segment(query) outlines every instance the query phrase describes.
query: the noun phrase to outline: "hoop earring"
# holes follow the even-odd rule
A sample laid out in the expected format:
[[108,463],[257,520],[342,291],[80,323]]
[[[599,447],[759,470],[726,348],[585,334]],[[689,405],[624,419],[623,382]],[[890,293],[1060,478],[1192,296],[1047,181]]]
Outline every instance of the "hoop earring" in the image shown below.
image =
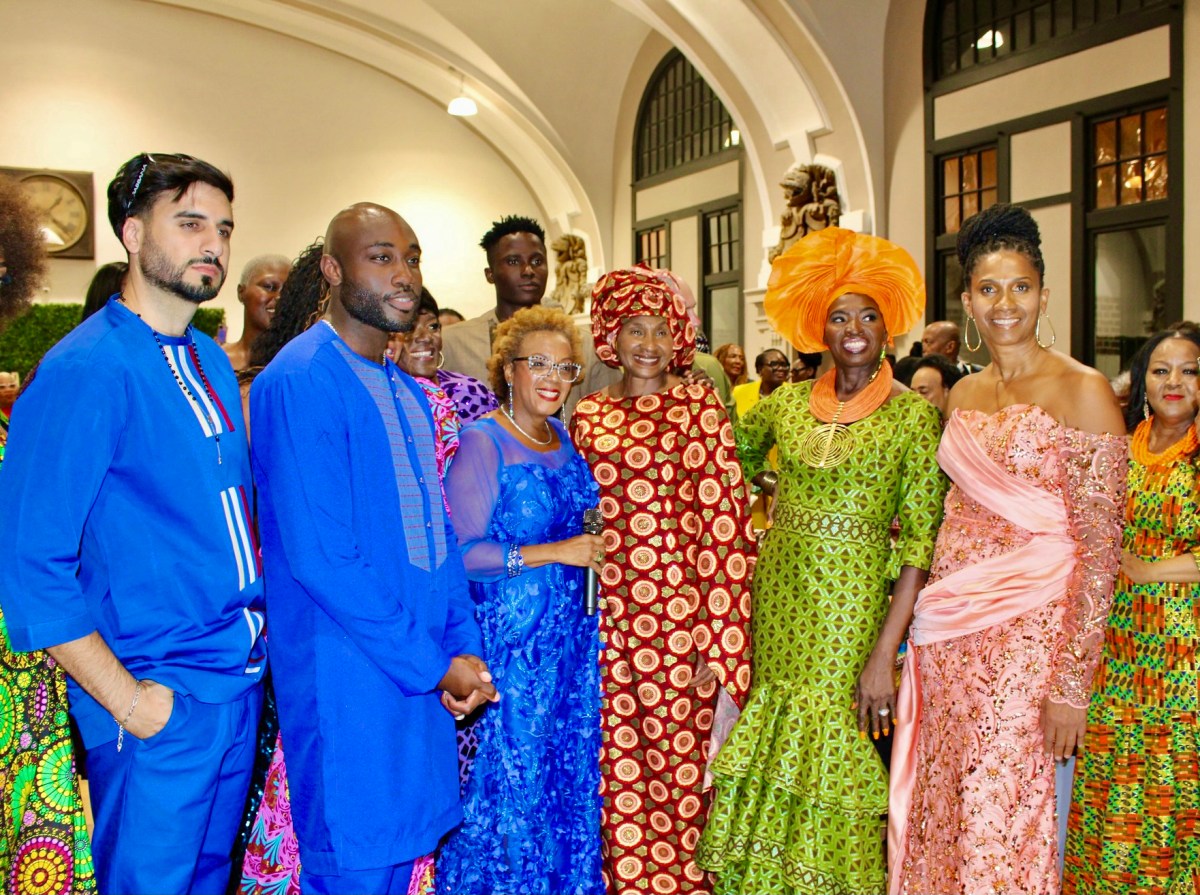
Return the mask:
[[1143,401],[1143,418],[1147,420],[1151,418],[1151,411],[1150,406],[1148,402],[1148,397],[1144,396]]
[[[1040,348],[1049,349],[1056,343],[1056,333],[1054,329],[1053,324],[1047,314],[1043,313],[1039,316],[1035,330],[1035,339]],[[1043,318],[1046,319],[1050,327],[1051,335],[1051,340],[1048,345],[1042,343],[1040,335],[1040,325]]]
[[439,361],[437,367],[440,371],[444,366],[444,353],[439,349]]
[[[975,319],[973,315],[967,315],[966,321],[964,327],[964,345],[969,352],[974,352],[979,350],[982,345],[982,338]],[[976,330],[977,340],[975,345],[971,345],[969,336],[972,324]]]

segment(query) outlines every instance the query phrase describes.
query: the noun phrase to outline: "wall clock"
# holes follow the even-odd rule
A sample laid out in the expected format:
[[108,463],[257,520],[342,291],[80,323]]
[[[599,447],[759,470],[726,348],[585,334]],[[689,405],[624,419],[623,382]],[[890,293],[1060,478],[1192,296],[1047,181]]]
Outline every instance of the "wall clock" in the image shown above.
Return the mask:
[[53,258],[94,258],[93,203],[93,175],[89,172],[79,172],[43,169],[0,168],[0,172],[21,182],[39,214],[48,252]]

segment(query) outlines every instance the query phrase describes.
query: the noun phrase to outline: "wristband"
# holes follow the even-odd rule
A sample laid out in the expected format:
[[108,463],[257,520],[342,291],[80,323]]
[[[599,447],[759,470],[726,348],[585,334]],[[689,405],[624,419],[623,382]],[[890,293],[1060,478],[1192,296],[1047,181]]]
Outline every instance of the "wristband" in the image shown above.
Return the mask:
[[122,751],[125,727],[132,716],[138,704],[143,687],[142,681],[138,680],[135,685],[135,689],[132,701],[129,709],[124,719],[118,722],[118,736],[116,748],[118,752]]
[[525,565],[520,549],[520,545],[514,543],[509,545],[506,561],[506,567],[508,578],[516,577],[524,571]]

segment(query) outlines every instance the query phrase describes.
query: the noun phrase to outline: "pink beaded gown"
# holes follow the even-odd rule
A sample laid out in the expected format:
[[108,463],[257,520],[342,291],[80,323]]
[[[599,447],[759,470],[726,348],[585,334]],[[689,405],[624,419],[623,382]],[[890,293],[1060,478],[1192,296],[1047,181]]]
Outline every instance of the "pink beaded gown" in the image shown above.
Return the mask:
[[1090,434],[1064,427],[1038,406],[1016,404],[991,415],[976,411],[955,411],[939,449],[939,461],[952,479],[928,585],[918,598],[900,700],[892,766],[890,835],[890,892],[914,894],[1010,892],[1058,894],[1059,890],[1054,762],[1044,745],[1039,713],[1044,699],[1086,708],[1099,654],[1119,556],[1127,454],[1125,438]]

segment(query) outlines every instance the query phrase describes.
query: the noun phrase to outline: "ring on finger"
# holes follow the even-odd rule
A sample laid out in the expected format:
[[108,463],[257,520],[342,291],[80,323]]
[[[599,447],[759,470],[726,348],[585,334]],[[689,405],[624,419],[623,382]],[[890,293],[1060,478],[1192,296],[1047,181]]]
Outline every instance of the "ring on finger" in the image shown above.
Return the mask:
[[886,716],[890,714],[890,710],[887,706],[882,708],[878,709],[878,714],[881,716]]

